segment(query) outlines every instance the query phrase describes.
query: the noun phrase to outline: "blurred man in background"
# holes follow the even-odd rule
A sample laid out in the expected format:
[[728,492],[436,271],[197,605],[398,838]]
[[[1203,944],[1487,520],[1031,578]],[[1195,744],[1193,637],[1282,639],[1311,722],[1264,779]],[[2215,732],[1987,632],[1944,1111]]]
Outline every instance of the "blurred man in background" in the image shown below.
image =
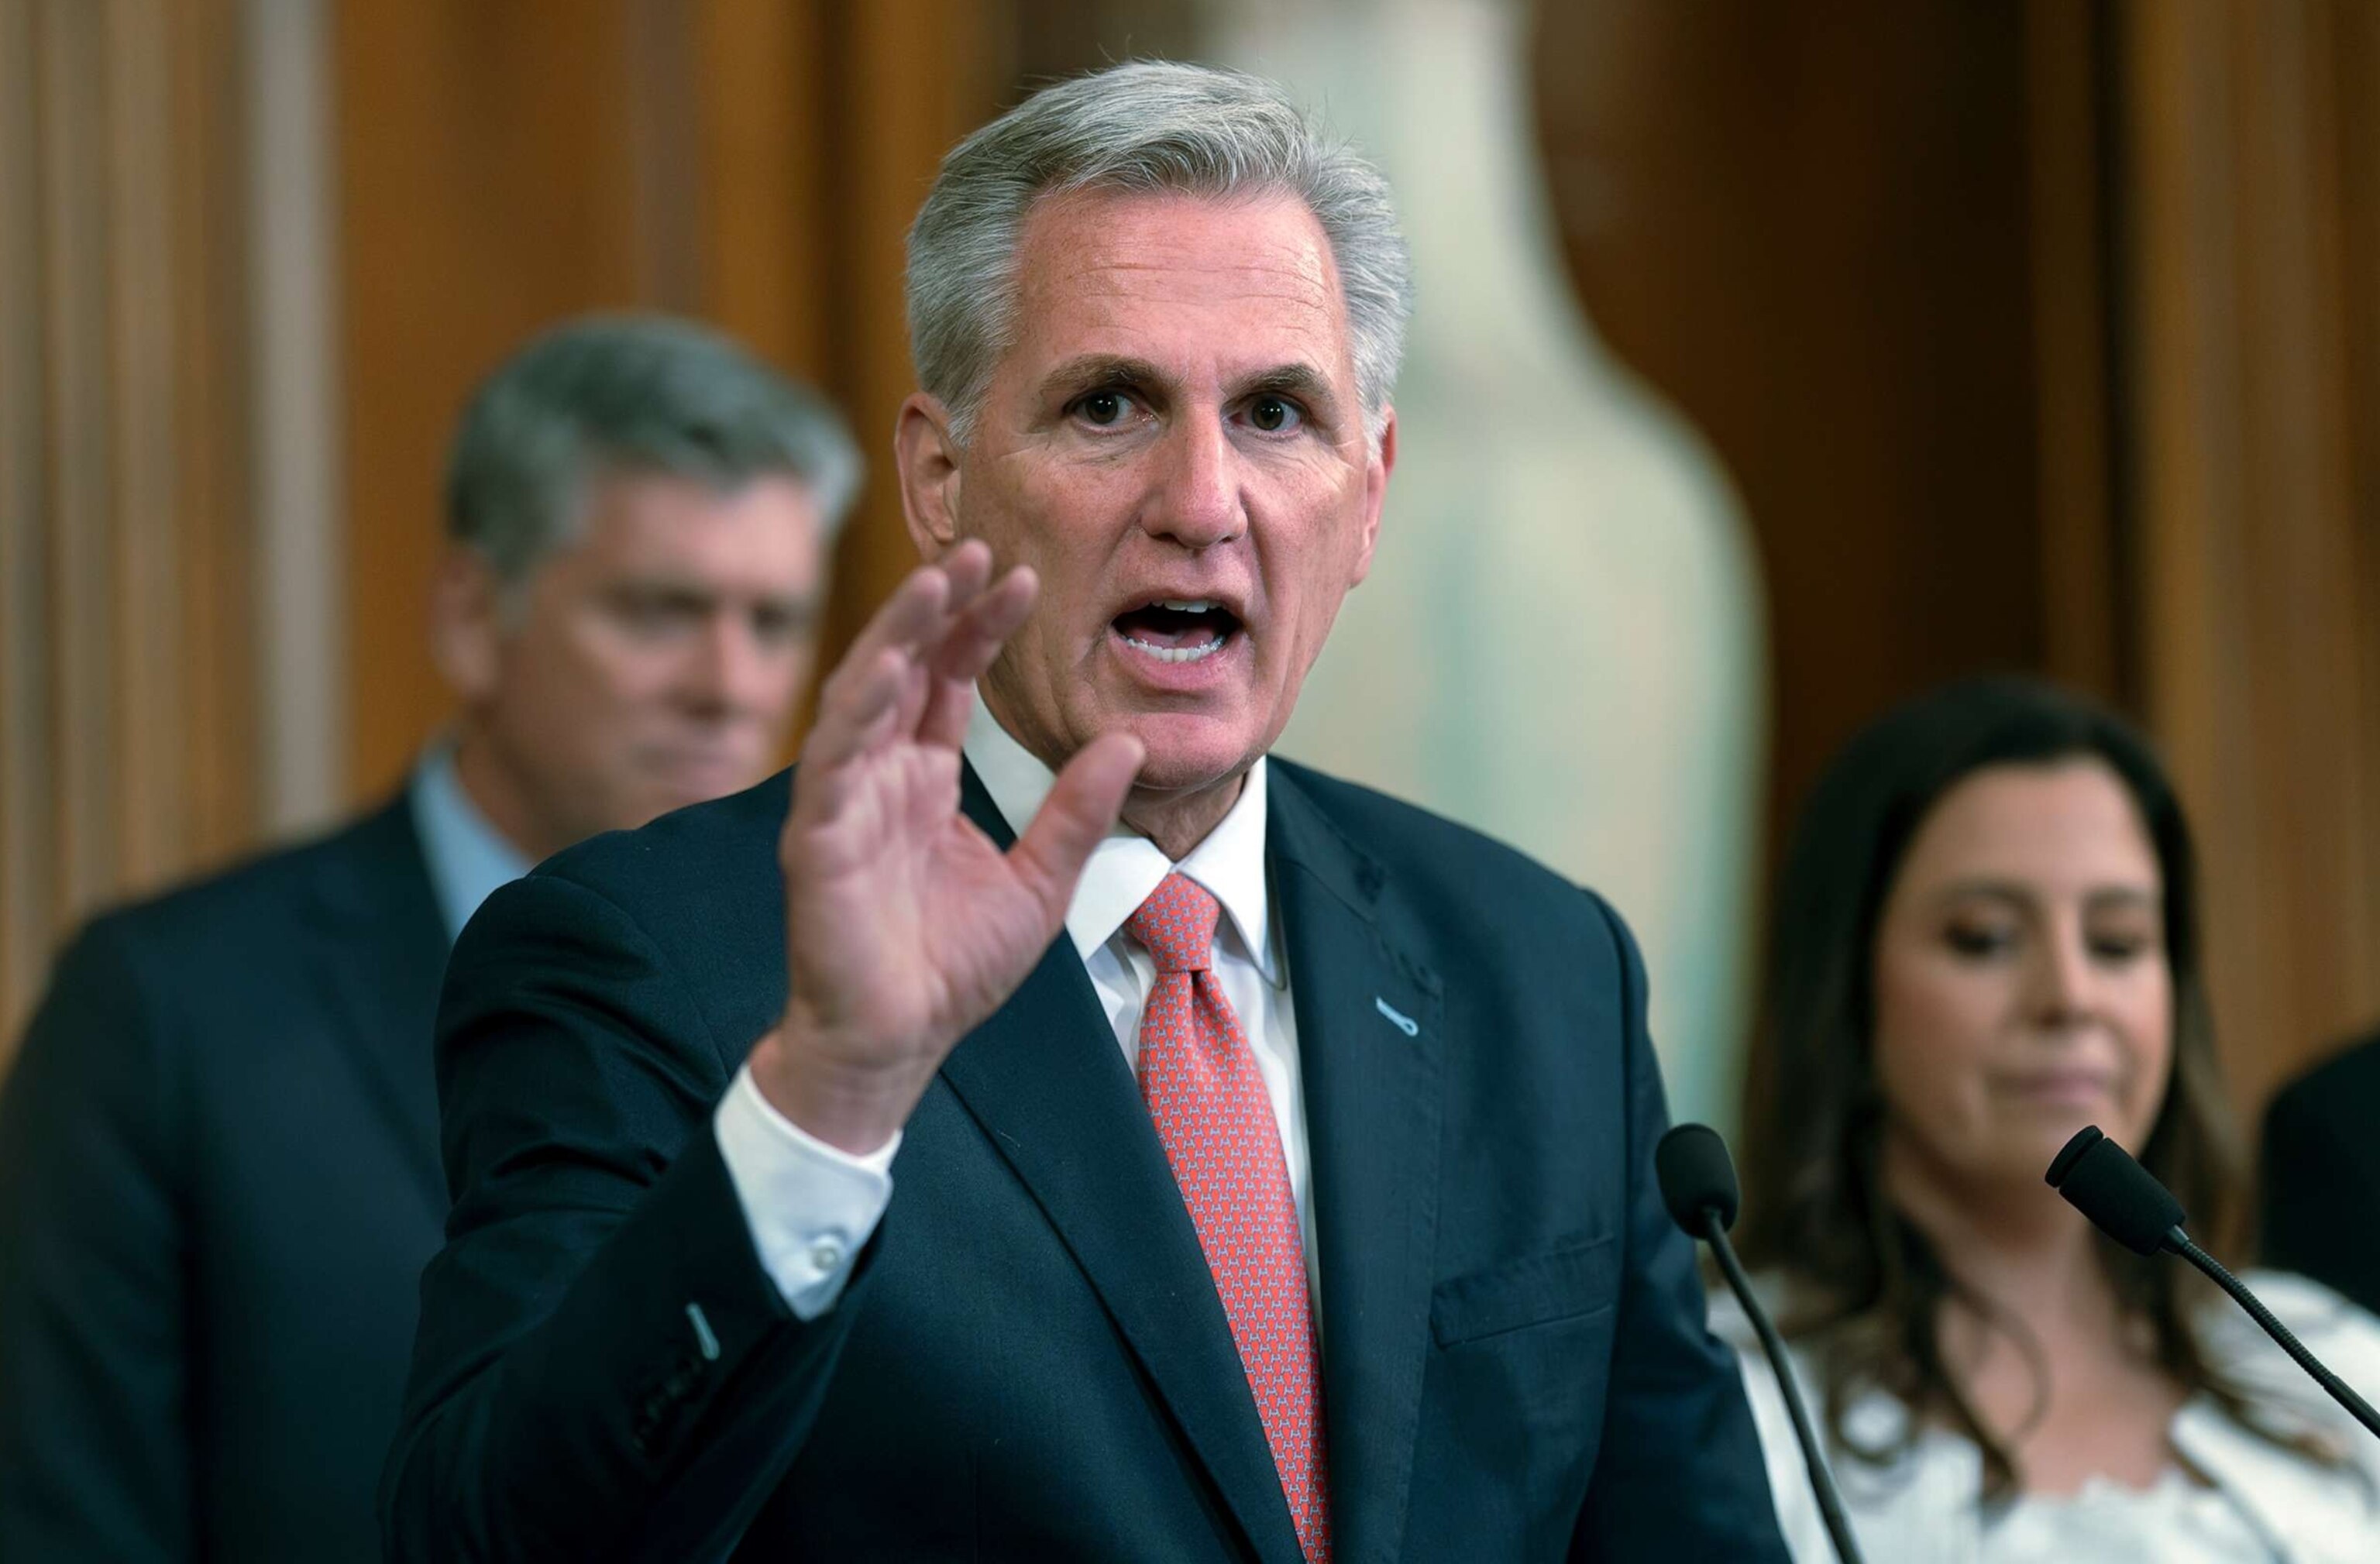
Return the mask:
[[2342,1292],[2365,1308],[2380,1314],[2380,1030],[2299,1077],[2274,1097],[2262,1137],[2263,1181],[2261,1234],[2265,1265],[2305,1274]]
[[372,1491],[397,1412],[416,1318],[418,1272],[440,1245],[448,1200],[440,1165],[430,1028],[448,945],[489,891],[573,841],[755,783],[773,767],[809,665],[829,541],[859,481],[859,461],[841,420],[820,402],[710,332],[655,317],[575,322],[534,342],[485,382],[463,417],[447,477],[449,547],[435,583],[431,639],[460,713],[391,801],[334,834],[92,922],[61,958],[0,1101],[0,1558],[377,1559]]

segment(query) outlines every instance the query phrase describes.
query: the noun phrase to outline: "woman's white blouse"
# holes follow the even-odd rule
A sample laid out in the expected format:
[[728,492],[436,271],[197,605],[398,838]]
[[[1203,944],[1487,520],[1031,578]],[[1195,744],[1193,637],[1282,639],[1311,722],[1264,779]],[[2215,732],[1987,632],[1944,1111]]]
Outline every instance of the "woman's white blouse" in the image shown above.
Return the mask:
[[2155,1559],[2163,1564],[2229,1564],[2275,1557],[2277,1550],[2224,1489],[2198,1485],[2177,1469],[2168,1469],[2150,1489],[2134,1489],[2096,1478],[2073,1496],[2021,1499],[1982,1531],[1978,1557],[1988,1564],[2031,1560]]
[[[1863,1554],[1880,1564],[2009,1564],[2034,1560],[2157,1564],[2277,1560],[2286,1564],[2373,1564],[2380,1559],[2380,1443],[2327,1397],[2252,1323],[2218,1297],[2202,1323],[2208,1358],[2298,1427],[2328,1438],[2346,1458],[2345,1467],[2328,1470],[2243,1430],[2206,1397],[2193,1398],[2175,1414],[2171,1441],[2204,1485],[2174,1470],[2147,1490],[2095,1481],[2070,1497],[2021,1497],[1986,1518],[1981,1504],[1982,1460],[1973,1444],[1943,1429],[1924,1432],[1905,1457],[1880,1470],[1830,1447],[1828,1457]],[[1833,1564],[1834,1558],[1775,1378],[1731,1295],[1712,1299],[1711,1328],[1734,1346],[1764,1449],[1781,1528],[1797,1564]],[[2368,1399],[2380,1390],[2380,1321],[2306,1278],[2259,1272],[2244,1279],[2305,1345]],[[1898,1401],[1876,1392],[1850,1408],[1845,1421],[1854,1440],[1873,1447],[1892,1445],[1907,1420]],[[1791,1355],[1803,1399],[1825,1434],[1816,1367],[1797,1350]]]

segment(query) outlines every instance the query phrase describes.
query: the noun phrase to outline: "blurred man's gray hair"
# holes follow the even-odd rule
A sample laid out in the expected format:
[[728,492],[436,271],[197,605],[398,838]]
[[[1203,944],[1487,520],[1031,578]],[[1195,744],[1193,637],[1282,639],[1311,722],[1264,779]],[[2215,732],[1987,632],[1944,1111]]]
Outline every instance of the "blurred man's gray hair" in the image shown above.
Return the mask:
[[726,337],[691,322],[657,314],[581,318],[547,332],[508,358],[475,392],[463,416],[447,466],[446,505],[449,536],[483,554],[507,587],[523,582],[545,554],[575,535],[591,483],[610,475],[655,473],[698,479],[725,493],[763,477],[788,476],[807,490],[817,506],[822,544],[830,540],[859,488],[862,463],[844,420],[825,400],[776,372]]
[[1384,177],[1345,143],[1333,140],[1277,84],[1238,72],[1189,64],[1148,61],[1124,64],[1050,86],[965,139],[949,153],[908,235],[907,310],[913,357],[922,386],[950,409],[954,438],[965,443],[996,361],[1010,346],[1015,298],[1015,251],[1026,215],[1038,198],[1081,191],[1178,192],[1220,199],[1272,192],[1293,194],[1309,208],[1332,247],[1346,310],[1358,391],[1374,441],[1382,432],[1411,307],[1410,261]]

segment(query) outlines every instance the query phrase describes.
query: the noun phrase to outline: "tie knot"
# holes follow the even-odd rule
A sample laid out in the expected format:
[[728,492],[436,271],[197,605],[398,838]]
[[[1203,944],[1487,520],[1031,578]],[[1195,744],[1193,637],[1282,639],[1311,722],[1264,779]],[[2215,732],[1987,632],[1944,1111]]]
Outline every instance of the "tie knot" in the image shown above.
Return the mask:
[[1185,876],[1172,872],[1126,921],[1124,929],[1152,953],[1159,973],[1195,973],[1210,969],[1212,943],[1220,917],[1220,904],[1214,896]]

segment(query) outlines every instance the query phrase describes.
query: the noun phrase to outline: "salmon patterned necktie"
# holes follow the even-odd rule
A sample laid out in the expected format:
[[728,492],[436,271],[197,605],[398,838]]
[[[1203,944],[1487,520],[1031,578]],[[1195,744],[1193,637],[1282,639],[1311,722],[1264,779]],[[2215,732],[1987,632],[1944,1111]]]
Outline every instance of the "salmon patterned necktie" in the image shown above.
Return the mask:
[[1220,906],[1209,891],[1173,872],[1127,920],[1124,930],[1154,956],[1157,976],[1140,1021],[1139,1068],[1143,1094],[1212,1273],[1271,1451],[1307,1564],[1325,1564],[1330,1556],[1327,1469],[1318,1357],[1307,1291],[1300,1228],[1276,1119],[1249,1043],[1210,966]]

